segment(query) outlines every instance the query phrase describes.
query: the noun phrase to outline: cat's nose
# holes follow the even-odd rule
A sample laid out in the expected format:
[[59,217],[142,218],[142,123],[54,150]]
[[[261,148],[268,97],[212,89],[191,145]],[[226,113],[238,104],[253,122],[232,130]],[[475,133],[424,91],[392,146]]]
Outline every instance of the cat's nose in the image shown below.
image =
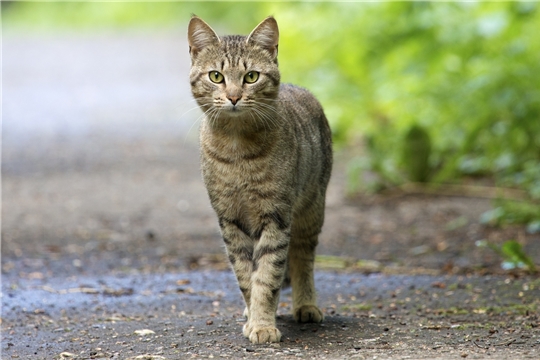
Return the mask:
[[238,96],[229,96],[228,98],[234,106],[235,105],[237,104],[237,103],[240,99],[240,97]]

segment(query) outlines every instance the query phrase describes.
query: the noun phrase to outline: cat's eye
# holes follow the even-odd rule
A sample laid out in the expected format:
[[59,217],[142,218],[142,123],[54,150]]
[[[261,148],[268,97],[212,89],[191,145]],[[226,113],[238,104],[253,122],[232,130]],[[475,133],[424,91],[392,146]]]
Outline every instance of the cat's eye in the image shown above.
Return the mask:
[[251,71],[252,72],[248,72],[244,77],[244,81],[249,84],[255,83],[258,80],[259,76],[259,72]]
[[217,83],[221,83],[224,81],[224,77],[220,72],[216,71],[212,71],[209,73],[209,77],[212,82]]

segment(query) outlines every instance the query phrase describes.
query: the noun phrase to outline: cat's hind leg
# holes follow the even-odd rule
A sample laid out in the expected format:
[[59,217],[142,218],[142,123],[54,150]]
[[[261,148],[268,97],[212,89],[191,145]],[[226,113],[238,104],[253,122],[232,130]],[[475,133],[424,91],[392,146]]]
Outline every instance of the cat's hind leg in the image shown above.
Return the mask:
[[291,280],[293,300],[293,314],[294,318],[297,322],[304,323],[308,322],[319,323],[323,321],[324,317],[322,312],[317,306],[316,292],[314,282],[314,270],[315,250],[318,240],[318,231],[316,235],[304,237],[297,236],[292,238],[289,251],[289,269]]

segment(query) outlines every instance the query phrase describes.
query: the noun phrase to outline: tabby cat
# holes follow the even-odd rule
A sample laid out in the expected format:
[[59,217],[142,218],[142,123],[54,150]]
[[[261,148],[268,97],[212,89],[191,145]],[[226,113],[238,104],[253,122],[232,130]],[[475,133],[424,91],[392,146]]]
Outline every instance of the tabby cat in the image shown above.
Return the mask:
[[276,20],[272,17],[265,18],[248,36],[218,36],[212,28],[198,17],[193,16],[189,24],[188,33],[191,61],[190,82],[193,95],[205,115],[200,128],[201,160],[202,174],[212,206],[216,212],[229,259],[235,273],[246,304],[245,315],[247,319],[242,332],[254,344],[280,341],[281,333],[276,327],[275,316],[281,287],[286,277],[291,281],[293,299],[293,316],[297,322],[322,322],[323,314],[317,306],[313,272],[315,251],[324,218],[325,194],[332,167],[332,149],[330,128],[320,104],[307,90],[288,84],[281,85],[277,59],[279,31]]

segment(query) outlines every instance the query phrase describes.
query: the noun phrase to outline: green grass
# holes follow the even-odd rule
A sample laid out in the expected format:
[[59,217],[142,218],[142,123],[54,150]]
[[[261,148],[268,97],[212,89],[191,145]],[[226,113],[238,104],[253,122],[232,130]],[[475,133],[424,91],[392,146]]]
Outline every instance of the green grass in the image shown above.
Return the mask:
[[459,315],[466,315],[470,313],[470,311],[469,310],[457,307],[449,307],[451,308],[446,308],[438,309],[434,310],[434,313],[440,315],[444,316]]
[[345,305],[342,307],[343,311],[348,312],[365,312],[370,311],[373,307],[373,305],[368,303],[360,303],[358,304],[353,304]]

